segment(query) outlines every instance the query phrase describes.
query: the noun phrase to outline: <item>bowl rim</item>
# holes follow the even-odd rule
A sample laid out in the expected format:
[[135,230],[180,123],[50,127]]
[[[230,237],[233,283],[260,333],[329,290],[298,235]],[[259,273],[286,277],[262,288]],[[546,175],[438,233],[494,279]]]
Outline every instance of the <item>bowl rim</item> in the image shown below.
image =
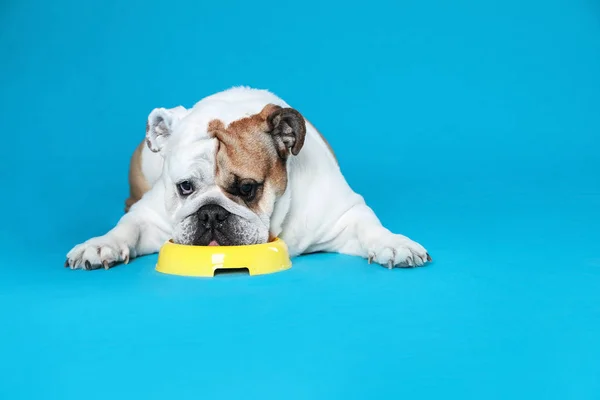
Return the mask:
[[216,251],[231,250],[239,250],[251,248],[254,249],[258,249],[262,247],[269,247],[275,245],[281,245],[286,243],[280,238],[275,236],[275,238],[265,243],[246,245],[207,246],[195,245],[190,245],[180,244],[173,242],[173,239],[170,239],[164,244],[173,247],[177,247],[191,249]]

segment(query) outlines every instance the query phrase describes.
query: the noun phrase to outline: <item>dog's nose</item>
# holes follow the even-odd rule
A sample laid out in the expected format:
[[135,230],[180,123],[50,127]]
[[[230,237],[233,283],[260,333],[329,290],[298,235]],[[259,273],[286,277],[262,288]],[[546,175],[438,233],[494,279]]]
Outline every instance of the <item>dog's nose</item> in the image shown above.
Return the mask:
[[230,213],[222,207],[216,204],[209,204],[201,207],[198,212],[199,216],[199,220],[206,225],[213,226],[218,223],[225,221],[229,217]]

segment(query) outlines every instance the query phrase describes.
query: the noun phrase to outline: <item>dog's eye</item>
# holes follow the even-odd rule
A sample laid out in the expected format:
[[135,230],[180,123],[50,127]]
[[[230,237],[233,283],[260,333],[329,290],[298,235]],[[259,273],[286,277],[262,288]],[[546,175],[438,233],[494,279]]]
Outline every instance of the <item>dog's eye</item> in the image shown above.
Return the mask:
[[240,194],[243,196],[248,196],[252,193],[254,186],[253,184],[249,183],[245,183],[239,186],[239,188]]
[[187,196],[191,194],[194,190],[193,185],[188,181],[183,181],[179,183],[178,182],[177,187],[179,194],[183,196]]
[[236,194],[243,198],[246,201],[251,201],[255,198],[259,184],[253,180],[243,180],[239,183],[237,187]]

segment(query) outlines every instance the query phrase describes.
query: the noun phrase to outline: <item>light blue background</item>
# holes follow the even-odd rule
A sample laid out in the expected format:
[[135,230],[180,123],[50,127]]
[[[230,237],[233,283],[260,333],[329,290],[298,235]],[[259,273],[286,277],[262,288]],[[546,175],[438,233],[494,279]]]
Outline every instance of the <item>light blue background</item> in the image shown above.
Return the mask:
[[[600,5],[595,0],[401,1],[338,2],[214,1],[4,1],[0,12],[0,141],[1,215],[0,240],[0,398],[115,399],[203,399],[530,398],[587,399],[600,398]],[[154,106],[190,105],[207,94],[240,84],[271,89],[301,111],[328,137],[352,186],[363,195],[389,227],[425,244],[435,260],[428,268],[390,271],[344,255],[319,255],[297,258],[291,271],[259,278],[238,276],[201,280],[164,276],[154,272],[155,255],[105,273],[63,270],[64,255],[73,245],[110,229],[120,216],[127,193],[127,170],[130,154],[143,137],[146,117]]]

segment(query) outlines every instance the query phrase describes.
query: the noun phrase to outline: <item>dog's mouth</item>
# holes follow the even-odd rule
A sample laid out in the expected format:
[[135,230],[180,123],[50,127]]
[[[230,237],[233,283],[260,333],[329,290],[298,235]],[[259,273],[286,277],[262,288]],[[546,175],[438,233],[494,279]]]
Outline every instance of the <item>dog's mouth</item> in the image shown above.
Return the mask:
[[196,237],[192,244],[199,246],[227,246],[236,245],[236,240],[228,235],[216,229],[207,229],[200,235]]
[[215,229],[208,229],[200,235],[197,235],[193,240],[191,244],[197,246],[208,246],[212,247],[223,246],[241,246],[261,243],[262,241],[254,237],[243,236],[239,236],[233,233],[226,233],[221,230]]
[[178,244],[196,246],[216,247],[223,246],[240,246],[258,244],[265,243],[269,240],[256,240],[234,237],[227,237],[223,235],[217,235],[213,236],[212,234],[208,233],[195,238],[191,240],[182,240],[177,238],[173,238],[172,241]]
[[259,228],[241,219],[231,216],[225,221],[221,221],[217,224],[203,224],[202,221],[190,221],[194,225],[186,224],[183,225],[184,228],[180,234],[176,231],[173,239],[175,243],[185,245],[214,247],[223,246],[242,246],[266,243],[269,238],[268,232],[263,233]]

